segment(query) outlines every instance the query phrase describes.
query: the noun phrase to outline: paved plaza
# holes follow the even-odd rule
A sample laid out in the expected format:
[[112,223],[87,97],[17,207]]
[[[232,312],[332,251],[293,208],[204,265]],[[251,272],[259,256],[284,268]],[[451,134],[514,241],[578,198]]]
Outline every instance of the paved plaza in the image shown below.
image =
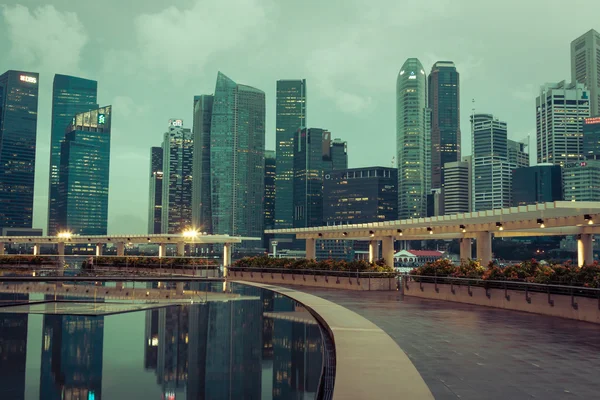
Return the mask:
[[[600,399],[600,325],[552,317],[464,304],[406,297],[397,292],[360,292],[294,287],[299,290],[333,301],[354,311],[370,320],[389,334],[407,354],[429,387],[436,399],[545,399]],[[402,388],[398,386],[398,394],[402,394]]]

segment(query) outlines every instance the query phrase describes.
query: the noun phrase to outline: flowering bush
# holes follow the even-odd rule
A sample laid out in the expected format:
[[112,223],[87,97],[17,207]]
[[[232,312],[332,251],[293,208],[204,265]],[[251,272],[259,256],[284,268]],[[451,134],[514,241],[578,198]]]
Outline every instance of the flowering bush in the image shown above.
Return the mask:
[[329,259],[319,261],[304,259],[296,259],[274,258],[262,256],[256,257],[245,257],[234,262],[232,266],[242,268],[267,268],[297,270],[311,270],[361,272],[395,272],[392,268],[386,266],[381,260],[376,263],[369,263],[363,260],[354,260],[350,261]]

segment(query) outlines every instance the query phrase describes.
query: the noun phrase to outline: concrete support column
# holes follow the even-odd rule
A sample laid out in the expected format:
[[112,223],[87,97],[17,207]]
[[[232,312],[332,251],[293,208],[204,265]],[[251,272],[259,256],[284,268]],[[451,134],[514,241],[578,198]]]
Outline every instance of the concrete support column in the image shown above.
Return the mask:
[[382,256],[385,262],[385,265],[389,267],[394,268],[394,237],[390,236],[391,237],[384,237],[382,240]]
[[103,246],[101,243],[97,243],[99,244],[96,244],[96,256],[98,257],[102,256],[102,252]]
[[184,282],[177,282],[176,285],[176,292],[179,296],[180,295],[184,294]]
[[185,255],[185,243],[183,242],[178,242],[177,245],[177,256],[182,257]]
[[38,244],[34,244],[33,249],[33,255],[35,256],[39,255],[40,251],[40,245]]
[[585,265],[590,265],[593,261],[593,238],[591,234],[582,234],[577,237],[578,261],[578,266],[581,267]]
[[223,247],[223,276],[226,278],[228,275],[228,269],[231,264],[232,256],[232,244],[230,243],[225,243]]
[[164,243],[159,243],[159,258],[165,257],[166,255],[166,244]]
[[123,242],[119,242],[115,245],[117,245],[117,256],[121,256],[121,257],[125,256],[125,243]]
[[460,241],[460,258],[461,262],[466,261],[472,258],[472,242],[470,238],[461,238]]
[[306,246],[306,259],[316,259],[316,239],[312,238],[313,239],[306,239],[305,248]]
[[370,240],[369,245],[369,263],[374,263],[378,255],[378,240]]
[[0,255],[4,255],[5,254],[5,250],[4,243],[0,243]]
[[64,242],[61,242],[57,243],[57,252],[59,256],[64,256],[65,254],[65,244]]
[[477,257],[480,261],[483,266],[487,266],[492,260],[492,236],[491,232],[487,231],[485,232],[478,232],[476,236],[476,245]]

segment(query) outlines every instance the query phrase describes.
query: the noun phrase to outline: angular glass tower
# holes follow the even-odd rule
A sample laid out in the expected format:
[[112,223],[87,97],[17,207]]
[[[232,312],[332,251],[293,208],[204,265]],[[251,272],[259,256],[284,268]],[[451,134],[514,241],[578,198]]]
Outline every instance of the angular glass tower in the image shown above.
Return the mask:
[[294,136],[299,129],[306,127],[306,80],[301,78],[296,80],[277,80],[276,116],[276,168],[277,172],[276,179],[275,224],[275,228],[280,229],[293,227],[293,190],[294,168]]
[[427,81],[423,66],[417,58],[409,58],[402,66],[397,79],[396,97],[397,101],[396,124],[396,134],[398,177],[398,213],[400,219],[425,217],[427,213],[426,199],[429,192],[431,175],[430,160],[430,112],[427,106]]
[[66,130],[71,124],[73,117],[77,114],[85,112],[93,109],[98,109],[97,98],[97,81],[90,80],[77,77],[56,74],[53,83],[52,110],[51,141],[51,148],[49,174],[48,219],[48,226],[47,235],[54,235],[57,231],[56,226],[59,177],[60,157],[61,142],[65,137]]
[[583,84],[590,91],[590,116],[600,116],[600,33],[592,29],[571,42],[571,81]]
[[192,202],[193,206],[192,215],[193,226],[203,232],[212,233],[211,191],[211,171],[210,156],[211,126],[214,96],[210,95],[201,95],[194,98],[193,130],[194,142],[193,169],[193,189]]
[[9,70],[0,76],[0,228],[32,228],[37,123],[38,99],[38,73]]
[[163,176],[163,151],[162,147],[151,147],[150,179],[148,229],[148,234],[157,234],[161,233],[162,215],[162,200]]
[[262,237],[263,229],[264,164],[265,134],[265,95],[263,91],[249,86],[238,84],[219,71],[217,78],[213,105],[210,135],[210,150],[212,227],[213,233],[258,237]]
[[89,235],[107,235],[111,127],[112,106],[107,106],[98,109],[78,114],[73,118],[72,123],[66,132],[65,137],[61,144],[58,194],[57,231],[68,231],[74,234]]
[[453,62],[447,61],[438,61],[433,65],[432,70],[428,78],[429,99],[429,107],[431,111],[431,159],[432,173],[431,189],[437,189],[442,187],[444,183],[443,169],[445,164],[451,162],[456,162],[460,160],[460,96],[459,75]]

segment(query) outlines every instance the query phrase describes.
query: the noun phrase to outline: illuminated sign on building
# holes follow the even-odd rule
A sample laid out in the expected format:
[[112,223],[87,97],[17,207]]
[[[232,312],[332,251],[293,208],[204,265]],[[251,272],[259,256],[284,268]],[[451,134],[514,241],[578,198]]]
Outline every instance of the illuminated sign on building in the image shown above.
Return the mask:
[[169,120],[169,125],[173,127],[182,127],[183,125],[183,120],[181,119],[177,119],[173,120]]
[[416,77],[414,71],[413,71],[409,74],[411,75],[407,78],[412,79],[416,79]]
[[583,161],[585,162],[570,163],[564,164],[564,168],[584,167],[588,166],[587,165],[587,162]]
[[105,114],[98,114],[98,125],[103,124],[105,124]]
[[585,118],[585,122],[583,122],[587,125],[594,124],[600,124],[600,117],[594,117],[590,118]]
[[20,75],[20,81],[21,81],[29,83],[37,83],[37,78],[35,77],[28,76],[24,75]]

